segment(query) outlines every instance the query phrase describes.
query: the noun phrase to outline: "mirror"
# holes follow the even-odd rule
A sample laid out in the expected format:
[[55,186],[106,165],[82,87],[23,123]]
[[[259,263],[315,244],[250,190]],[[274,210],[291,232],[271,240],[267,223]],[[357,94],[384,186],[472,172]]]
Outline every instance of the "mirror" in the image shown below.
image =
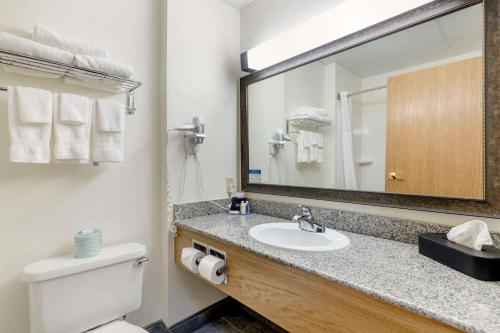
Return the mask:
[[483,76],[483,4],[477,4],[431,20],[279,74],[249,84],[246,91],[248,139],[248,183],[299,187],[413,195],[481,200],[485,198],[485,126]]

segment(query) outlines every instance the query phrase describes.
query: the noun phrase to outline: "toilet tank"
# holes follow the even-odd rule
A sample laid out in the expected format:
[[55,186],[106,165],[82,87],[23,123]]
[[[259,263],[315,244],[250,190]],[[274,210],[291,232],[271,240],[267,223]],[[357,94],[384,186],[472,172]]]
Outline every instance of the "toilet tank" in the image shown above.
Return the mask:
[[79,333],[116,319],[139,308],[141,304],[143,271],[143,265],[134,265],[137,259],[146,254],[146,247],[138,243],[129,243],[111,247],[103,248],[100,254],[94,257],[82,259],[76,259],[72,255],[44,260],[27,265],[22,272],[22,280],[29,284],[30,316],[30,333]]

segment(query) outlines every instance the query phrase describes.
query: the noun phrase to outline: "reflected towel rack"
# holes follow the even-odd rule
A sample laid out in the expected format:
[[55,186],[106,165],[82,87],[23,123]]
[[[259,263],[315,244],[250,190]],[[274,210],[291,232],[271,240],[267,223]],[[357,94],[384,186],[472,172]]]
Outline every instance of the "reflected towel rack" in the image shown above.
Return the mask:
[[287,119],[286,122],[286,134],[297,134],[300,132],[296,131],[291,131],[290,129],[290,125],[294,126],[313,127],[317,129],[320,127],[328,126],[332,124],[331,123],[326,121],[324,121],[308,118],[295,118],[291,119]]
[[[382,86],[378,86],[371,88],[367,89],[356,92],[351,93],[347,95],[347,97],[351,97],[357,95],[362,94],[364,93],[373,91],[387,88],[387,85],[380,85]],[[340,100],[340,93],[341,92],[337,93],[337,99]]]
[[[0,49],[0,64],[9,65],[31,70],[36,70],[47,73],[59,75],[82,81],[84,83],[87,79],[111,82],[110,87],[118,89],[116,93],[126,93],[126,109],[128,114],[132,114],[136,111],[135,104],[134,91],[143,84],[137,81],[132,80],[118,76],[94,70],[49,60],[30,56]],[[7,91],[7,87],[0,87],[0,91]]]

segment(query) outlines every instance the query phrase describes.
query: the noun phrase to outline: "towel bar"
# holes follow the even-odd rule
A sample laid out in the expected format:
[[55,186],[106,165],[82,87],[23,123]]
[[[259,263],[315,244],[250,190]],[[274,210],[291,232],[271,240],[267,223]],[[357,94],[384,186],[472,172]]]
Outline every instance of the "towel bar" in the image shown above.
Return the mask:
[[[84,81],[87,79],[111,81],[115,83],[117,88],[123,91],[126,95],[126,106],[127,114],[132,115],[136,112],[135,104],[134,91],[142,85],[142,83],[122,77],[94,70],[44,59],[30,56],[0,49],[0,64],[15,66],[21,68],[35,69],[41,72],[56,74],[70,78]],[[0,91],[7,91],[7,87],[0,87]]]

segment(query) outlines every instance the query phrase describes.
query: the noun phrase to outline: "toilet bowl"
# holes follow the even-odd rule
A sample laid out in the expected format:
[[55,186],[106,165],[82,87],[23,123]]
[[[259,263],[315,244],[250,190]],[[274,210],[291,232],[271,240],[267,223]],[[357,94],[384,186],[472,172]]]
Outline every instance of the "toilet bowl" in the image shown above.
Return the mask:
[[39,261],[26,266],[22,273],[22,280],[28,284],[29,288],[30,314],[30,333],[78,333],[82,332],[103,333],[145,333],[143,329],[121,320],[127,314],[136,310],[141,306],[143,277],[146,247],[138,243],[129,243],[111,247],[103,248],[100,254],[90,258],[78,259],[71,255]]

